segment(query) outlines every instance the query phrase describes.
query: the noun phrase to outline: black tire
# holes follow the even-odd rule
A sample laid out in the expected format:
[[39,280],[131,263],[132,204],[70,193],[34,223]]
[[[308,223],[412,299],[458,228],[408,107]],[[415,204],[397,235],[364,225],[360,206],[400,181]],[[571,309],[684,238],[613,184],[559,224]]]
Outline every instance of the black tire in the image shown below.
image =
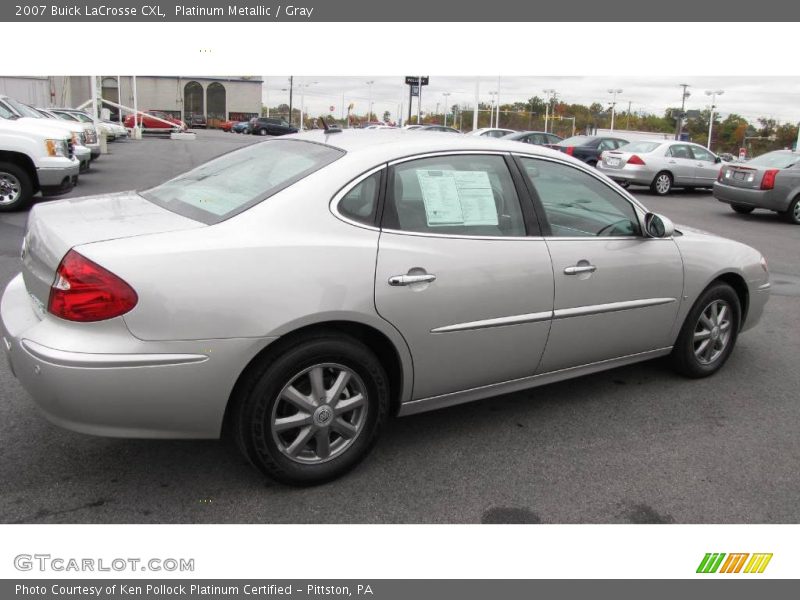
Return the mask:
[[[691,378],[700,378],[712,375],[718,371],[726,362],[735,346],[741,321],[741,306],[738,296],[731,286],[722,282],[716,282],[709,286],[698,298],[685,320],[671,355],[673,367],[678,373]],[[717,334],[721,335],[726,331],[730,331],[729,338],[717,356],[705,364],[698,357],[696,352],[700,347],[703,341],[695,341],[695,334],[697,329],[705,326],[700,321],[702,314],[715,302],[725,304],[730,309],[729,322],[729,330],[718,329]],[[707,341],[717,343],[716,337]]]
[[781,218],[786,221],[793,224],[800,225],[800,195],[791,202],[787,210],[787,211],[780,213]]
[[596,168],[598,163],[598,161],[596,160],[589,160],[591,161],[587,161],[587,165],[592,166],[590,167]]
[[665,170],[657,174],[650,185],[650,190],[654,193],[660,196],[665,196],[669,194],[672,189],[674,180],[671,174]]
[[34,192],[33,184],[29,175],[24,169],[14,163],[4,162],[0,162],[0,212],[10,212],[24,209],[31,203]]
[[739,204],[731,204],[732,210],[739,214],[748,214],[752,213],[755,207]]
[[624,189],[628,189],[630,186],[631,185],[629,181],[617,181],[617,184]]
[[[317,485],[341,476],[353,468],[366,456],[378,437],[389,416],[390,402],[388,379],[381,364],[371,350],[358,340],[342,334],[324,332],[301,338],[275,352],[250,372],[240,386],[235,402],[231,425],[234,437],[240,450],[253,465],[269,477],[283,483],[301,486]],[[273,431],[272,421],[280,406],[282,390],[308,369],[316,365],[341,365],[354,373],[363,390],[365,411],[357,434],[349,441],[341,437],[345,446],[339,454],[333,454],[322,462],[304,464],[289,456],[287,447],[281,448],[281,434]],[[315,436],[301,446],[313,453],[319,452]],[[338,434],[331,428],[334,444],[338,443]],[[299,431],[295,441],[303,434]],[[313,452],[307,444],[313,444]]]
[[262,136],[266,136],[267,134],[268,133],[266,128],[262,128],[258,130],[258,134]]

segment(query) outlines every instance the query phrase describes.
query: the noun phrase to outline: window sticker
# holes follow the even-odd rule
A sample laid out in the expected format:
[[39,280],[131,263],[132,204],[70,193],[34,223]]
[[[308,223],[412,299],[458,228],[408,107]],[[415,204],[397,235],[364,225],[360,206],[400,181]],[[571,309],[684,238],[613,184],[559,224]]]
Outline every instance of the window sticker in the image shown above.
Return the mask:
[[485,171],[429,170],[418,170],[417,175],[422,194],[428,226],[455,226],[498,225],[498,217],[493,192],[488,175]]

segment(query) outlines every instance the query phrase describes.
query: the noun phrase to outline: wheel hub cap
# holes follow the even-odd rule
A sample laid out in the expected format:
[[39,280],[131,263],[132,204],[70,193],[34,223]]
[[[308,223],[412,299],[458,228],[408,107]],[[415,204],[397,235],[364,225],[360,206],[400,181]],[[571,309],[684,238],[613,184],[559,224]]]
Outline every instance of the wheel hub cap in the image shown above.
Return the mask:
[[304,464],[318,464],[339,456],[351,446],[365,426],[368,407],[366,388],[358,375],[351,368],[335,363],[324,363],[307,368],[291,378],[281,391],[273,406],[270,425],[273,440],[282,454],[293,461]]
[[724,300],[715,300],[706,307],[701,314],[696,324],[693,339],[693,350],[696,358],[701,364],[710,365],[719,359],[726,349],[730,341],[733,329],[732,310],[731,306]]

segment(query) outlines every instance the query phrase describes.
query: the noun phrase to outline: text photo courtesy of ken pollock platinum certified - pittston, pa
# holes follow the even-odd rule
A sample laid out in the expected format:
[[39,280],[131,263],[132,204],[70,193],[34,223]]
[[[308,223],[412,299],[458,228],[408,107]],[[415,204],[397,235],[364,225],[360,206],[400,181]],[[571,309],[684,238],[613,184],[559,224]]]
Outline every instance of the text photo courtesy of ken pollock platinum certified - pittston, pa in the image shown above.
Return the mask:
[[412,523],[778,523],[798,521],[797,456],[798,327],[800,208],[796,78],[667,77],[245,76],[40,76],[0,77],[0,320],[3,337],[0,518],[7,523],[249,522]]
[[157,5],[128,6],[124,7],[105,5],[74,4],[65,6],[53,5],[17,6],[16,16],[82,17],[92,18],[105,17],[118,18],[145,17],[152,18],[157,17],[164,18],[168,16],[179,17],[214,17],[218,18],[231,17],[237,18],[248,17],[291,19],[311,19],[315,10],[314,6],[284,5],[254,5],[228,4],[213,7],[186,5],[161,6]]

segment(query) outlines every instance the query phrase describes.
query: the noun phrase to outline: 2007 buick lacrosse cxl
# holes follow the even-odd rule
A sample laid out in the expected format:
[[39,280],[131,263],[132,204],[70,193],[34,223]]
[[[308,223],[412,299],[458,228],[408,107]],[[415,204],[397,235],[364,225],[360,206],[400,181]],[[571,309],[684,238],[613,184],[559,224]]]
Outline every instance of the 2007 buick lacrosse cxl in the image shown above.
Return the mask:
[[283,482],[311,485],[340,476],[365,456],[388,419],[544,384],[669,354],[677,370],[690,377],[710,376],[723,366],[741,332],[757,324],[769,296],[768,266],[759,252],[741,243],[682,228],[651,212],[606,177],[565,154],[519,142],[399,130],[345,131],[325,130],[270,140],[229,153],[148,191],[40,203],[31,212],[22,252],[22,273],[10,282],[2,298],[3,337],[13,372],[51,421],[79,432],[112,436],[167,438],[216,438],[226,424],[249,460],[264,473]]

